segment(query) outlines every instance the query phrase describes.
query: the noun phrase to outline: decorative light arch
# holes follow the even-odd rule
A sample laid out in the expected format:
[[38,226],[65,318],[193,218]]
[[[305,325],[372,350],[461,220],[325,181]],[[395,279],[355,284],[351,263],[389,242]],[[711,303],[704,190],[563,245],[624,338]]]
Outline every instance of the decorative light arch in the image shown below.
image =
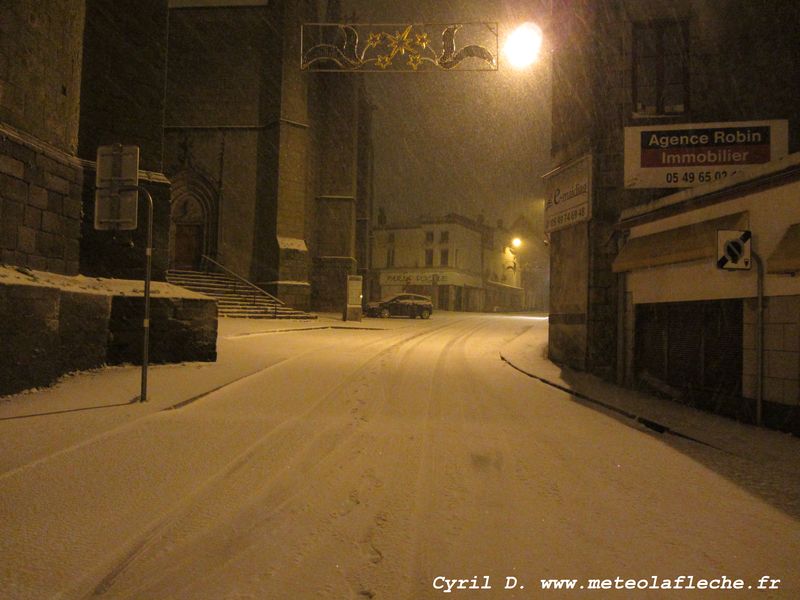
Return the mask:
[[[426,24],[374,24],[304,23],[301,28],[301,69],[315,71],[351,72],[356,71],[403,72],[419,72],[429,70],[497,70],[498,41],[497,24],[488,22],[472,23]],[[462,38],[472,42],[464,45],[459,43]]]

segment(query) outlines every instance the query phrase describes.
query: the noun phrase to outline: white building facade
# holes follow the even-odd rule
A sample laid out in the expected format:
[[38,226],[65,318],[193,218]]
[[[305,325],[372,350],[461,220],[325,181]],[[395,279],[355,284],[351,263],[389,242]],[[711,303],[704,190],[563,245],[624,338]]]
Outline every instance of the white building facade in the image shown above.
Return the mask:
[[511,248],[510,234],[502,229],[491,228],[460,215],[451,214],[438,219],[426,219],[416,223],[383,225],[375,227],[373,233],[371,274],[373,278],[373,299],[384,298],[396,293],[407,292],[429,295],[438,310],[473,311],[513,311],[522,309],[524,296],[521,284],[521,272],[516,255]]
[[619,225],[627,238],[612,267],[624,277],[624,306],[619,327],[624,343],[625,380],[629,383],[650,383],[668,392],[675,389],[688,402],[750,422],[759,421],[770,426],[800,434],[800,280],[796,276],[800,269],[800,154],[793,154],[750,171],[707,185],[689,189],[622,212]]

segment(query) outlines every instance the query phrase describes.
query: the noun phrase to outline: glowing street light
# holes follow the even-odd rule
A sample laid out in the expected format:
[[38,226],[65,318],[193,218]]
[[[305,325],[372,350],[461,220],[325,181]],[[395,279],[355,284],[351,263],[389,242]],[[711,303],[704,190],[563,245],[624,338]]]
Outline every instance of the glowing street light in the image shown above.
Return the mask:
[[511,241],[513,247],[517,249],[521,246],[522,243],[520,238],[516,237]]
[[504,47],[504,54],[514,69],[523,69],[534,63],[537,59],[542,43],[543,36],[542,31],[535,23],[527,22],[521,25],[510,34]]

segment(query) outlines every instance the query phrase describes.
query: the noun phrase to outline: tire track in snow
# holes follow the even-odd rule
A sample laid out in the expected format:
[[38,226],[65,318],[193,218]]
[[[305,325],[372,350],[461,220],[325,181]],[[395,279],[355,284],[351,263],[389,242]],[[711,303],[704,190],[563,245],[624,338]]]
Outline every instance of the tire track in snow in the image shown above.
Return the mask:
[[[466,418],[466,407],[473,411],[482,382],[469,379],[467,356],[476,351],[470,342],[484,329],[495,324],[490,321],[482,321],[463,333],[441,358],[434,379],[433,398],[438,399],[438,413],[432,416],[438,421],[437,438],[445,437],[444,441],[432,446],[429,468],[421,472],[422,480],[421,489],[439,490],[439,494],[428,498],[426,505],[422,506],[418,519],[420,535],[416,545],[425,551],[419,553],[413,567],[416,585],[412,592],[413,597],[432,596],[431,582],[434,576],[444,574],[435,570],[437,564],[446,563],[449,568],[462,572],[459,565],[442,558],[452,555],[468,529],[474,524],[471,519],[474,515],[464,509],[474,504],[475,489],[469,471],[477,466],[488,470],[495,459],[475,451],[485,445],[479,441],[485,434]],[[474,553],[476,549],[470,548],[469,552]]]
[[[199,512],[193,509],[205,496],[213,496],[216,490],[223,488],[230,490],[231,480],[261,451],[277,437],[289,441],[293,429],[301,422],[306,422],[330,399],[347,390],[354,380],[374,363],[408,345],[416,345],[459,322],[450,321],[431,329],[427,329],[394,342],[376,354],[371,356],[352,374],[338,384],[335,388],[312,403],[305,411],[278,424],[256,440],[215,475],[209,478],[182,503],[152,522],[137,539],[131,542],[118,556],[111,567],[104,569],[105,573],[92,577],[93,584],[84,584],[82,588],[89,589],[87,597],[101,596],[112,591],[116,583],[130,569],[160,545],[168,544],[172,547],[179,547],[182,542],[195,540],[207,534],[204,525],[217,519],[224,510],[209,502]],[[326,458],[345,441],[353,428],[345,421],[339,425],[333,435],[329,447],[316,447],[320,442],[318,437],[303,441],[304,431],[300,431],[300,438],[292,441],[300,446],[293,456],[304,454],[311,458],[301,462],[296,472],[307,472],[321,455]],[[270,505],[275,507],[261,518],[264,523],[284,508],[289,501],[308,486],[296,477],[287,477],[279,475],[264,482],[263,489],[278,488],[279,492],[268,496]],[[166,541],[180,521],[192,521],[197,529],[188,533],[184,539]],[[254,519],[262,509],[259,505],[245,509]]]
[[[458,350],[469,337],[482,327],[482,322],[465,322],[460,331],[442,346],[430,371],[425,373],[425,380],[416,384],[424,390],[416,405],[406,411],[422,416],[416,438],[420,441],[416,444],[415,467],[412,474],[405,475],[410,479],[405,496],[396,510],[408,512],[407,533],[404,563],[401,569],[406,575],[404,579],[405,589],[398,597],[418,597],[427,576],[425,566],[436,544],[426,544],[431,525],[431,507],[443,499],[449,506],[457,501],[458,491],[448,472],[447,444],[441,444],[442,431],[449,432],[444,404],[451,400],[446,398],[444,382],[448,379],[447,366],[454,351]],[[384,585],[376,584],[386,597],[392,597],[391,590]],[[409,377],[409,369],[403,371],[404,377]]]
[[[425,445],[430,436],[424,430],[426,422],[431,424],[432,390],[443,356],[466,335],[462,327],[476,328],[473,322],[459,323],[460,330],[441,347],[427,348],[423,344],[441,345],[438,340],[426,339],[402,348],[399,355],[385,365],[385,372],[379,383],[381,401],[373,404],[369,419],[379,432],[389,430],[391,434],[372,447],[371,459],[365,472],[376,471],[388,485],[370,490],[362,499],[365,508],[357,541],[363,552],[362,560],[351,565],[346,576],[348,584],[347,595],[354,597],[417,597],[408,591],[416,585],[413,574],[409,569],[418,551],[419,513],[425,511],[415,506],[428,491],[421,487],[421,474],[426,452]],[[437,355],[430,363],[426,362],[428,355],[435,351]],[[329,591],[325,590],[330,597],[340,598]]]

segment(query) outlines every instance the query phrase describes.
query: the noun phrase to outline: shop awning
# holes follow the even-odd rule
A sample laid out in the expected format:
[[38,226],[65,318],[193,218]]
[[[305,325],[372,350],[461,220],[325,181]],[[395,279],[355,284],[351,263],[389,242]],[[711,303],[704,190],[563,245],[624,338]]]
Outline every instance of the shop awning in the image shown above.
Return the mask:
[[622,272],[676,263],[705,259],[715,259],[717,252],[717,231],[728,229],[747,229],[749,220],[747,211],[738,213],[644,236],[629,239],[618,255],[613,264],[613,272]]
[[784,234],[777,247],[769,257],[767,261],[767,272],[775,274],[795,273],[800,271],[800,223],[790,226]]

